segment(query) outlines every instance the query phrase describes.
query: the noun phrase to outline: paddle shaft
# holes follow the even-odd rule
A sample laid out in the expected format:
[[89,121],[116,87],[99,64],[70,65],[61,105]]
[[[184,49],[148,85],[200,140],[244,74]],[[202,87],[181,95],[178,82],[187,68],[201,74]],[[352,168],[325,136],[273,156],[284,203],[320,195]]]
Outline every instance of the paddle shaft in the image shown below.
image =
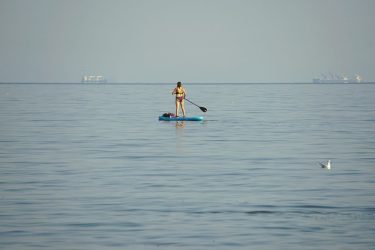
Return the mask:
[[207,110],[205,107],[201,107],[198,105],[189,100],[185,97],[184,99],[191,103],[192,104],[198,107],[204,112],[208,111]]
[[183,98],[192,104],[198,107],[201,107],[199,106],[186,98]]

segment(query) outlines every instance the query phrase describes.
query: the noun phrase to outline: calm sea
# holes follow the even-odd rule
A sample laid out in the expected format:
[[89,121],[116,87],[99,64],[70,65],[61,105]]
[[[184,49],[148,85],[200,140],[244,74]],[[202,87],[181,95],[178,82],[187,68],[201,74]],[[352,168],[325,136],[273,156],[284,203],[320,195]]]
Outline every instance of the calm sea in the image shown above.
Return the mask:
[[[375,84],[205,84],[185,85],[190,100],[208,109],[207,113],[186,102],[188,115],[205,115],[205,122],[158,122],[158,115],[174,111],[173,84],[114,85],[108,84],[0,84],[0,249],[79,249],[86,250],[119,249],[289,249],[375,249]],[[321,169],[317,162],[332,161],[332,170]]]

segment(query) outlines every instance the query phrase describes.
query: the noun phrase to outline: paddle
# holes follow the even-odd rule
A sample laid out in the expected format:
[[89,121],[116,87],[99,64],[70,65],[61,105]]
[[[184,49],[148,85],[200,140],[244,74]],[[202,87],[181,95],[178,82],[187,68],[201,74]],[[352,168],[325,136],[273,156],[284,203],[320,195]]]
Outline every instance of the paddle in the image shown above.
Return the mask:
[[201,107],[187,99],[188,98],[184,98],[185,100],[198,107],[202,110],[200,111],[207,112],[207,109],[205,107]]

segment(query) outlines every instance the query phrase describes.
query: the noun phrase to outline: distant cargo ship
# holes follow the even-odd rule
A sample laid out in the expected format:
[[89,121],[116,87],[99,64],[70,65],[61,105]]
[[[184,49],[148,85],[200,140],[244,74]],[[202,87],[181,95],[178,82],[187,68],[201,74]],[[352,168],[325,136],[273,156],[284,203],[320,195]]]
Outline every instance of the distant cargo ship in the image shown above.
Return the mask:
[[84,77],[83,75],[81,82],[84,83],[105,83],[108,81],[103,77],[105,76],[97,75],[85,75]]
[[361,83],[363,82],[363,78],[359,75],[357,73],[354,77],[342,76],[335,74],[334,76],[331,72],[328,76],[324,74],[320,74],[323,76],[320,78],[315,78],[313,79],[313,83]]

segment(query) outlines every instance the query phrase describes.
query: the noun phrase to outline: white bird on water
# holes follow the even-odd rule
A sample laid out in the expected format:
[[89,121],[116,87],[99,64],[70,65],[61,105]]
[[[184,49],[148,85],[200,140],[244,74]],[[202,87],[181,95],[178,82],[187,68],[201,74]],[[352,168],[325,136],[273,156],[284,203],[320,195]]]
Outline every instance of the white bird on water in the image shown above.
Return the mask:
[[329,170],[331,169],[331,162],[329,159],[327,162],[323,163],[319,163],[321,167]]

